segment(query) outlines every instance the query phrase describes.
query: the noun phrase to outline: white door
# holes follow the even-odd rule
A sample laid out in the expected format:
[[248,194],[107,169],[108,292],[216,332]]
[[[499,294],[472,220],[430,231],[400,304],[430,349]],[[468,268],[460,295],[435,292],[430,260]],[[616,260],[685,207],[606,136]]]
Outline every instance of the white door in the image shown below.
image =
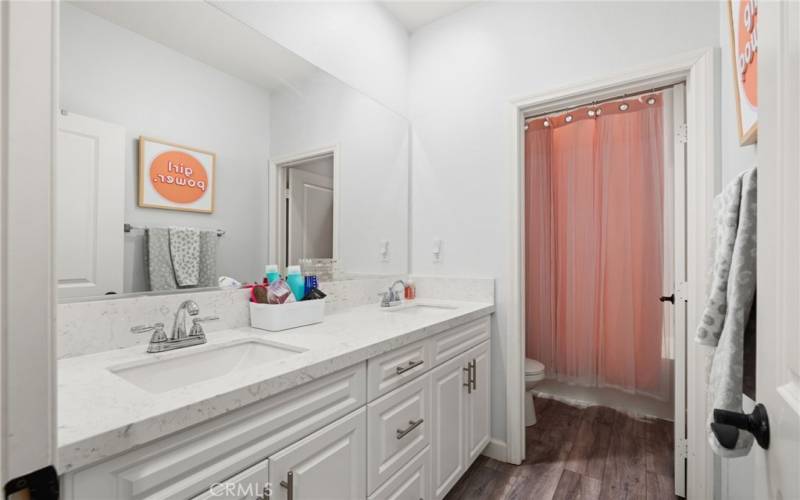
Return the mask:
[[333,246],[333,178],[290,167],[288,171],[289,196],[288,243],[289,264],[296,264],[300,258],[332,258]]
[[490,367],[489,341],[485,341],[465,354],[467,365],[472,364],[471,375],[472,380],[471,387],[467,389],[466,406],[464,413],[465,420],[467,467],[480,455],[490,440],[490,410],[489,379]]
[[[51,197],[55,126],[55,83],[59,77],[54,65],[57,45],[54,28],[58,23],[58,2],[4,2],[0,8],[0,106],[3,116],[0,126],[0,258],[0,334],[3,340],[0,344],[0,451],[0,483],[8,488],[22,487],[22,482],[14,479],[41,471],[50,471],[37,477],[55,479],[51,466],[56,461],[56,345],[54,332],[55,296],[55,278],[52,270],[53,208]],[[14,498],[27,498],[25,492]]]
[[361,408],[316,432],[270,457],[269,471],[270,483],[272,491],[271,500],[347,500],[366,497],[366,410]]
[[686,375],[687,371],[687,329],[688,323],[686,293],[688,289],[686,209],[687,205],[686,192],[686,134],[683,126],[686,122],[685,84],[678,84],[664,92],[664,114],[665,118],[664,137],[665,152],[665,173],[668,179],[665,183],[664,226],[664,296],[673,295],[673,303],[664,302],[664,338],[668,340],[662,351],[665,358],[673,360],[674,383],[673,392],[674,416],[673,432],[674,442],[674,481],[675,495],[686,497],[687,453]]
[[55,224],[56,230],[55,249],[59,297],[78,297],[103,295],[109,292],[121,293],[123,289],[123,243],[125,168],[125,131],[121,126],[70,113],[58,116],[57,156],[55,173],[56,219]]
[[758,191],[758,243],[756,399],[767,408],[770,426],[770,445],[766,451],[754,445],[755,464],[753,484],[755,489],[753,499],[800,499],[800,328],[798,318],[800,307],[800,187],[800,42],[800,2],[762,2],[758,4],[759,69]]
[[465,410],[467,390],[466,386],[467,378],[465,355],[461,355],[437,367],[431,372],[432,404],[431,430],[434,496],[436,500],[442,499],[466,470],[465,459],[465,435],[463,414]]

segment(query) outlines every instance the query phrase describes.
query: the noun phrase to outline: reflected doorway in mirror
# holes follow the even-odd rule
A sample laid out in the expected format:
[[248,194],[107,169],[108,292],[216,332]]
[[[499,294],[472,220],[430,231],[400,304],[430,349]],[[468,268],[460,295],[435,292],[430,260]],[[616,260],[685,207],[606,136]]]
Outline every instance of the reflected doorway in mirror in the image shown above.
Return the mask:
[[273,195],[277,203],[277,228],[275,253],[280,266],[284,269],[288,266],[310,259],[318,260],[323,259],[331,260],[336,258],[337,184],[336,147],[315,150],[273,163],[274,186]]

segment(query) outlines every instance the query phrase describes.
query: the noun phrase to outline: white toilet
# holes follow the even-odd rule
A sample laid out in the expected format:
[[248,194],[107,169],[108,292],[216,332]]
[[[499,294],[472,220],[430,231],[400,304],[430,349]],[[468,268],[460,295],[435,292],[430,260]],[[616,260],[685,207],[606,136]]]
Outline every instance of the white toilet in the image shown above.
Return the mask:
[[532,390],[536,384],[545,378],[545,368],[544,364],[536,360],[526,358],[525,363],[525,426],[531,426],[537,423],[534,405],[533,394]]

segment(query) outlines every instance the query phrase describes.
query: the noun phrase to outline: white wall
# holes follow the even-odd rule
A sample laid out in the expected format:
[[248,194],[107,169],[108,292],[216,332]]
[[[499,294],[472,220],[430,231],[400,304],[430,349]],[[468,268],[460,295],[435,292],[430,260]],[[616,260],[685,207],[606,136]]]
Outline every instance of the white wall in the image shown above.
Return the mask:
[[[719,43],[719,8],[717,2],[695,3],[659,2],[623,3],[562,3],[481,3],[415,31],[411,39],[410,92],[410,116],[413,124],[412,183],[412,264],[414,273],[425,274],[497,276],[498,297],[496,322],[493,326],[492,435],[505,441],[506,431],[504,369],[507,357],[506,334],[508,296],[510,203],[511,186],[509,149],[513,132],[509,127],[510,100],[622,72],[663,59],[668,56]],[[431,253],[433,238],[443,239],[442,261],[434,264]]]
[[[126,170],[125,221],[138,226],[182,225],[226,230],[226,235],[219,241],[218,272],[242,280],[256,280],[262,275],[267,256],[267,169],[269,154],[269,93],[66,3],[61,6],[60,106],[71,112],[122,125],[126,130]],[[137,207],[138,138],[141,134],[216,152],[216,207],[213,215],[141,208]],[[143,234],[135,231],[125,237],[125,291],[144,290]]]
[[402,25],[375,1],[339,2],[213,2],[221,8],[337,78],[402,114],[407,114],[408,96],[407,78],[409,37]]
[[[339,173],[338,197],[341,201],[337,225],[340,266],[345,272],[363,274],[408,273],[409,125],[407,120],[325,73],[319,71],[302,82],[293,82],[293,90],[273,91],[271,106],[271,156],[275,160],[336,145],[339,153],[337,166]],[[379,250],[381,240],[389,241],[389,255],[386,261],[381,258]]]

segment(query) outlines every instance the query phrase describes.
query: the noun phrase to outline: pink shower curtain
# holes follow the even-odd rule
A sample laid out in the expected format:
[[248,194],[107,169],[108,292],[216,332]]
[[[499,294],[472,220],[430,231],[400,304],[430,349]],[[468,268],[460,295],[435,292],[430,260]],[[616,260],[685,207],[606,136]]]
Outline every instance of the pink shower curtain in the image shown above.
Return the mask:
[[588,116],[599,107],[576,109],[567,114],[529,122],[526,136],[526,356],[544,362],[548,376],[570,383],[611,387],[668,400],[670,387],[670,364],[662,358],[662,304],[657,300],[662,291],[663,255],[663,209],[664,199],[662,105],[661,96],[647,96],[653,100],[626,100],[627,110],[620,110],[621,101],[602,105],[600,116]]

